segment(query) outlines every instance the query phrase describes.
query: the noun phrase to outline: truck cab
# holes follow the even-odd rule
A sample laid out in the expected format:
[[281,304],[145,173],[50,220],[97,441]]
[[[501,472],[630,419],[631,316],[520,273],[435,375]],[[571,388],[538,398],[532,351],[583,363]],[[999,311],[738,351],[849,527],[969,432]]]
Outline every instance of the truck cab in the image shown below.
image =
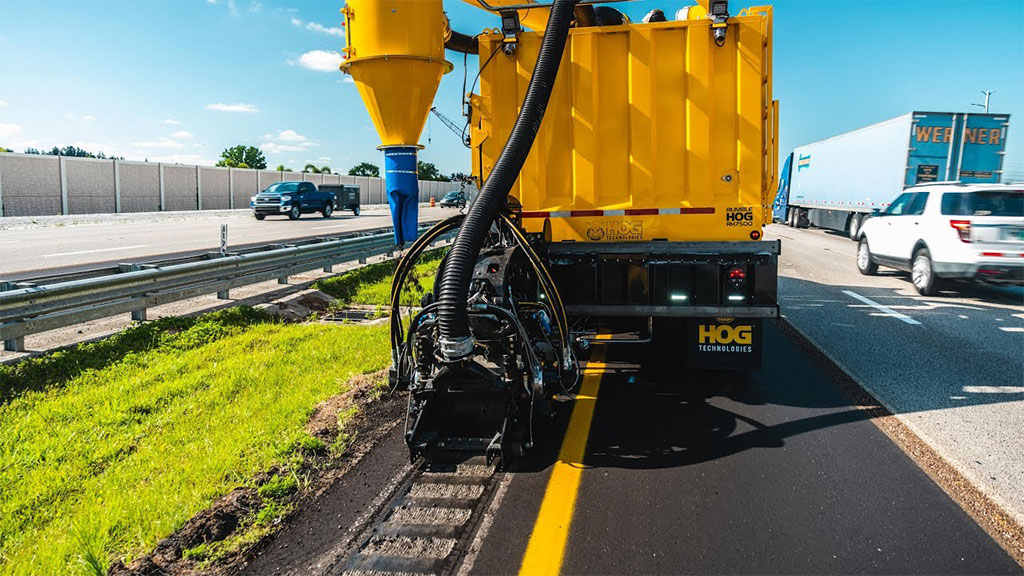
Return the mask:
[[262,220],[269,215],[285,215],[292,220],[298,220],[302,214],[320,212],[324,218],[330,218],[335,208],[335,194],[319,190],[313,182],[299,182],[291,181],[274,183],[252,198],[250,203],[254,216],[258,220]]

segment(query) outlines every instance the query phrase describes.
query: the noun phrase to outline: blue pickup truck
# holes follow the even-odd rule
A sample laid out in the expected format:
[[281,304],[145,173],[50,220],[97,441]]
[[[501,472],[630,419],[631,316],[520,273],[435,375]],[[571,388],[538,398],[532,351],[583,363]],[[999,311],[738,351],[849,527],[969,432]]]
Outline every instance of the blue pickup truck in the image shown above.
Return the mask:
[[262,220],[268,215],[287,215],[292,221],[300,218],[302,214],[319,212],[324,218],[328,218],[332,215],[335,208],[335,194],[319,190],[313,182],[279,182],[271,185],[256,196],[252,197],[250,205],[257,220]]

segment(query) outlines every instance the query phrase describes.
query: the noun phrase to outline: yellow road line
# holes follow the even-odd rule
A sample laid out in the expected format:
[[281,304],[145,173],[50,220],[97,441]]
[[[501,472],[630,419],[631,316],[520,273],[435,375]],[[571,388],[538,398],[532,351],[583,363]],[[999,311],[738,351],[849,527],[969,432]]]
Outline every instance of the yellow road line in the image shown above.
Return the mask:
[[581,477],[586,447],[602,375],[597,368],[604,368],[602,347],[595,347],[579,392],[576,397],[569,424],[560,449],[558,460],[554,465],[536,521],[519,571],[519,575],[556,575],[560,573]]

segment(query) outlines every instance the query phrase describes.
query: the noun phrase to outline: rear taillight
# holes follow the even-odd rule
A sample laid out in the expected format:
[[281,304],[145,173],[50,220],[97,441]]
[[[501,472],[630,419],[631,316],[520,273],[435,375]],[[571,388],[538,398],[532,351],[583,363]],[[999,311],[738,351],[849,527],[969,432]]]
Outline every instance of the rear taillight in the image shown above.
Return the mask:
[[745,280],[746,274],[745,269],[738,267],[733,267],[728,272],[728,279],[734,281],[741,281]]
[[971,228],[971,224],[969,220],[950,220],[950,226],[958,231],[959,237],[962,242],[971,242],[970,234]]

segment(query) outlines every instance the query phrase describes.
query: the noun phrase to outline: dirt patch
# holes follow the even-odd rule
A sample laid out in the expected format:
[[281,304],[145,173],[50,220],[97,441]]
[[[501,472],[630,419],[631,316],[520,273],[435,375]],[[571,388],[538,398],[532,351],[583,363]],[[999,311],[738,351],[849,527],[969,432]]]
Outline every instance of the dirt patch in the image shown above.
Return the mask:
[[[403,412],[404,396],[390,394],[382,387],[387,378],[386,369],[375,373],[360,375],[352,379],[346,392],[327,399],[316,406],[306,426],[310,435],[341,451],[305,453],[299,470],[308,482],[286,501],[276,500],[276,504],[290,506],[296,511],[314,506],[317,499],[352,468],[397,422]],[[159,543],[151,553],[126,565],[120,562],[115,563],[108,572],[112,576],[150,576],[206,574],[235,574],[241,571],[275,539],[278,531],[289,526],[292,513],[252,542],[231,553],[224,553],[213,560],[190,558],[188,552],[202,546],[222,542],[239,534],[252,524],[253,518],[267,502],[261,497],[259,488],[247,486],[237,488],[191,519],[179,530]],[[251,481],[253,486],[264,486],[289,472],[275,467],[260,474]],[[339,417],[345,414],[344,426],[339,426]]]
[[318,290],[307,289],[269,303],[258,305],[257,308],[277,317],[286,322],[300,322],[308,320],[312,317],[326,313],[336,305],[334,298]]

